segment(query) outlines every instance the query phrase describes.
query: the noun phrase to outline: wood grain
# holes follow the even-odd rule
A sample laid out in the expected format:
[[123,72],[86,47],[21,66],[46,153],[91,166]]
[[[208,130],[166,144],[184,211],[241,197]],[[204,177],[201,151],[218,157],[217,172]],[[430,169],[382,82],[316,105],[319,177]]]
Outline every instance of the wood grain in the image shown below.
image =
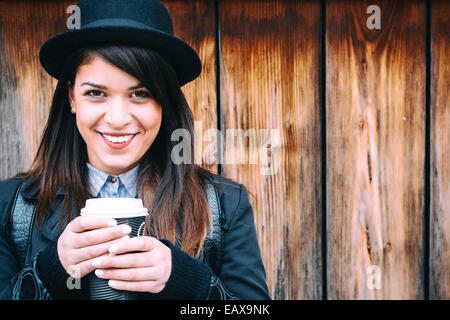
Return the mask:
[[217,128],[216,78],[215,67],[215,10],[213,1],[205,0],[167,0],[162,2],[168,9],[172,17],[174,28],[174,35],[184,40],[196,50],[202,62],[202,72],[198,78],[182,87],[182,89],[194,115],[196,133],[194,137],[196,157],[195,162],[205,168],[214,172],[218,173],[218,164],[208,152],[210,143],[206,131]]
[[[220,65],[221,127],[225,129],[242,129],[244,133],[254,129],[258,136],[257,148],[248,148],[243,154],[231,151],[226,141],[224,153],[226,157],[235,157],[235,162],[229,161],[224,165],[224,174],[244,184],[255,197],[250,196],[271,295],[274,299],[320,299],[322,294],[321,219],[321,145],[319,83],[320,43],[320,1],[222,1],[220,5],[221,54]],[[265,175],[261,173],[261,160],[270,149],[273,168],[272,174]],[[271,129],[278,130],[280,139],[276,139],[276,130],[270,137]],[[259,160],[255,163],[251,157],[259,154]],[[237,156],[244,156],[242,163],[238,163]]]
[[[235,0],[219,1],[220,34],[216,34],[214,0],[162,0],[172,14],[175,34],[190,44],[199,54],[203,65],[200,77],[182,88],[196,120],[196,150],[203,166],[217,173],[219,163],[223,164],[223,174],[244,184],[249,192],[271,296],[275,299],[350,299],[423,299],[428,289],[430,299],[450,299],[450,240],[449,127],[450,119],[449,2],[442,0],[431,1],[431,22],[430,172],[425,172],[426,102],[426,1],[372,1],[326,0],[326,23],[321,22],[321,1],[264,0]],[[66,29],[67,8],[73,1],[24,1],[2,0],[0,4],[0,133],[0,181],[30,167],[46,122],[56,81],[41,68],[37,51],[47,38]],[[381,8],[381,29],[368,30],[366,8],[373,3]],[[219,128],[225,139],[223,157],[213,157],[216,151],[221,154],[209,134]],[[326,64],[321,66],[321,37],[324,24],[326,28]],[[429,239],[425,237],[425,205],[429,206]],[[424,204],[427,178],[430,182],[430,204]],[[321,80],[326,84],[326,101],[320,101]],[[322,207],[326,200],[326,229],[322,224]],[[368,284],[376,284],[376,271],[380,274],[380,287],[371,288]],[[322,237],[326,238],[326,256],[322,255]],[[326,172],[322,172],[324,152],[326,157]],[[243,149],[234,148],[242,137]],[[426,261],[425,244],[429,244],[429,257]],[[215,51],[220,49],[220,60],[216,61]],[[321,114],[321,103],[326,105],[325,114]],[[216,76],[220,82],[219,93],[216,89]],[[320,77],[323,66],[326,72],[325,79]],[[324,178],[326,194],[322,195]],[[326,149],[321,149],[324,138]]]
[[431,104],[430,108],[431,116],[431,164],[430,231],[430,274],[429,278],[430,286],[430,299],[450,299],[450,165],[449,161],[450,147],[450,57],[450,15],[450,3],[446,1],[432,1],[432,23],[431,27],[432,33],[431,62]]
[[[423,273],[424,263],[423,235],[424,189],[425,112],[425,79],[426,74],[425,47],[425,4],[421,1],[373,1],[380,7],[382,19],[381,29],[368,29],[366,25],[368,1],[327,1],[326,68],[326,95],[327,197],[327,278],[329,299],[422,299],[424,294]],[[379,274],[380,282],[375,282]]]
[[4,179],[29,168],[37,149],[50,107],[53,91],[56,86],[56,80],[52,79],[41,67],[38,58],[38,50],[43,43],[50,35],[63,31],[66,25],[65,11],[71,1],[15,1],[8,0],[0,2],[0,88],[1,92],[0,107],[0,130],[8,139],[0,139],[0,179]]

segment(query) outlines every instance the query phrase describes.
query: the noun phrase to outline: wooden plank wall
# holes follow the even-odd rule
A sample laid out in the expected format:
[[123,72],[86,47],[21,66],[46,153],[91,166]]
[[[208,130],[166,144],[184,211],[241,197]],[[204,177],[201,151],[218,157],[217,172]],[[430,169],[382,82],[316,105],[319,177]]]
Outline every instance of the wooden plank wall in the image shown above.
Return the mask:
[[41,68],[38,58],[38,50],[44,41],[52,34],[64,31],[66,27],[66,8],[70,2],[44,1],[37,2],[27,1],[0,1],[0,88],[1,92],[0,107],[0,129],[5,138],[0,140],[0,177],[5,178],[27,169],[30,165],[39,144],[41,134],[45,125],[51,102],[52,94],[57,82],[52,78]]
[[[202,76],[182,88],[196,119],[197,149],[204,167],[243,183],[249,191],[271,296],[276,299],[449,299],[450,241],[449,127],[450,121],[449,91],[450,67],[449,55],[450,5],[447,1],[355,1],[333,0],[323,1],[165,0],[165,4],[173,16],[175,33],[193,46],[199,54],[203,64]],[[0,129],[4,138],[0,140],[0,180],[28,168],[36,151],[49,109],[56,82],[41,69],[37,56],[39,47],[48,36],[66,29],[66,8],[77,1],[0,1]],[[235,151],[226,139],[223,144],[223,158],[214,158],[214,151],[222,152],[220,146],[211,149],[210,129],[217,129],[226,137],[244,138],[244,152]],[[381,10],[381,29],[367,29],[367,6],[376,4]]]
[[[423,224],[424,204],[425,96],[426,73],[425,44],[425,3],[421,1],[379,1],[378,5],[384,14],[381,29],[369,30],[366,26],[366,14],[367,2],[341,1],[330,1],[327,7],[326,95],[327,151],[327,241],[328,245],[327,262],[333,268],[327,268],[329,296],[336,299],[370,298],[397,299],[408,298],[423,299],[423,279],[416,275],[423,274],[424,262]],[[380,270],[380,290],[370,290],[367,285],[367,269]]]
[[251,198],[267,273],[268,282],[272,295],[279,299],[320,299],[322,294],[321,207],[322,198],[320,190],[322,173],[319,86],[320,40],[320,2],[275,1],[269,2],[236,0],[221,2],[220,11],[221,38],[220,85],[221,108],[223,113],[222,128],[241,128],[245,131],[252,129],[277,129],[272,137],[263,138],[258,150],[263,153],[269,143],[275,174],[261,175],[261,165],[247,164],[228,164],[224,166],[224,174],[242,182],[255,197]]
[[450,299],[450,191],[450,165],[449,161],[450,147],[450,44],[450,2],[441,0],[433,2],[431,13],[431,75],[430,136],[430,203],[430,255],[429,259],[430,269],[429,277],[430,289],[430,299]]
[[[218,165],[211,154],[205,151],[205,160],[201,161],[203,158],[203,150],[207,150],[210,143],[208,139],[203,139],[207,134],[207,130],[213,128],[217,128],[217,99],[216,84],[215,27],[216,21],[214,13],[215,7],[213,1],[204,0],[184,1],[172,0],[170,1],[163,1],[172,16],[175,34],[181,38],[186,40],[197,52],[202,62],[202,71],[198,79],[193,82],[186,84],[182,89],[195,116],[196,126],[196,134],[195,141],[199,141],[196,145],[197,158],[199,163],[201,162],[203,167],[212,171],[218,174]],[[212,149],[210,153],[215,153]]]

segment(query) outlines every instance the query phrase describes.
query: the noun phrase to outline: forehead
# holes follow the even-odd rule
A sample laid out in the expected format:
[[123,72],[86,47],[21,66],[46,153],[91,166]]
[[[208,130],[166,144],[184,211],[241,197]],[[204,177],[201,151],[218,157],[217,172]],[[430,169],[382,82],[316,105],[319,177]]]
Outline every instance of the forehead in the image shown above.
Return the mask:
[[97,56],[94,56],[85,63],[82,64],[78,69],[76,75],[75,84],[78,86],[85,82],[89,82],[98,84],[112,89],[114,88],[119,89],[128,87],[139,84],[140,81],[131,75],[102,58]]

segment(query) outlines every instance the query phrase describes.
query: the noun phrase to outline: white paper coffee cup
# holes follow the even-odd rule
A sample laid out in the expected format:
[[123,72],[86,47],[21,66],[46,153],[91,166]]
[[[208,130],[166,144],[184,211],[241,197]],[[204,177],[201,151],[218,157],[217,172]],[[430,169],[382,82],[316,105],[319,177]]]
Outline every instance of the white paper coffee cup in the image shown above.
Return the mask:
[[133,198],[96,198],[94,199],[88,199],[86,202],[85,207],[81,209],[81,215],[94,216],[101,216],[115,218],[125,218],[143,216],[148,216],[148,209],[144,207],[141,199]]
[[[86,216],[98,216],[112,218],[116,219],[118,224],[126,224],[130,226],[132,230],[129,235],[131,237],[143,236],[145,231],[145,219],[148,214],[148,210],[144,207],[141,199],[133,198],[96,198],[87,200],[84,208],[81,209],[81,215]],[[92,300],[128,300],[132,294],[129,292],[116,290],[108,286],[108,280],[99,278],[93,273],[89,275],[90,296]]]

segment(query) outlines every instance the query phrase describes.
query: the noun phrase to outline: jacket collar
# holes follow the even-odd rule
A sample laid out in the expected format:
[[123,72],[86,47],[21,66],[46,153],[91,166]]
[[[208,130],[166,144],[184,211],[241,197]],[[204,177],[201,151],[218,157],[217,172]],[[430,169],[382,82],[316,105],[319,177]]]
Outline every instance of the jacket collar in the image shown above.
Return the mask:
[[[38,228],[42,236],[47,239],[50,240],[56,239],[60,235],[59,225],[60,215],[62,204],[62,196],[64,196],[66,191],[64,187],[59,186],[57,190],[55,205],[51,207],[51,211],[47,213],[48,215],[45,221],[41,227]],[[24,190],[32,183],[32,177],[23,182],[21,193],[24,199],[29,200],[37,200],[40,187],[40,183],[35,185],[29,190]],[[61,231],[65,228],[66,219],[64,219]],[[37,228],[37,224],[34,224],[35,228]],[[36,205],[35,201],[33,205]]]
[[[31,186],[32,178],[29,178],[23,182],[22,193],[23,197],[28,200],[37,200],[40,187],[40,183],[36,184],[29,190],[25,190],[30,184]],[[64,187],[58,186],[57,192],[56,196],[64,196],[66,191]]]

